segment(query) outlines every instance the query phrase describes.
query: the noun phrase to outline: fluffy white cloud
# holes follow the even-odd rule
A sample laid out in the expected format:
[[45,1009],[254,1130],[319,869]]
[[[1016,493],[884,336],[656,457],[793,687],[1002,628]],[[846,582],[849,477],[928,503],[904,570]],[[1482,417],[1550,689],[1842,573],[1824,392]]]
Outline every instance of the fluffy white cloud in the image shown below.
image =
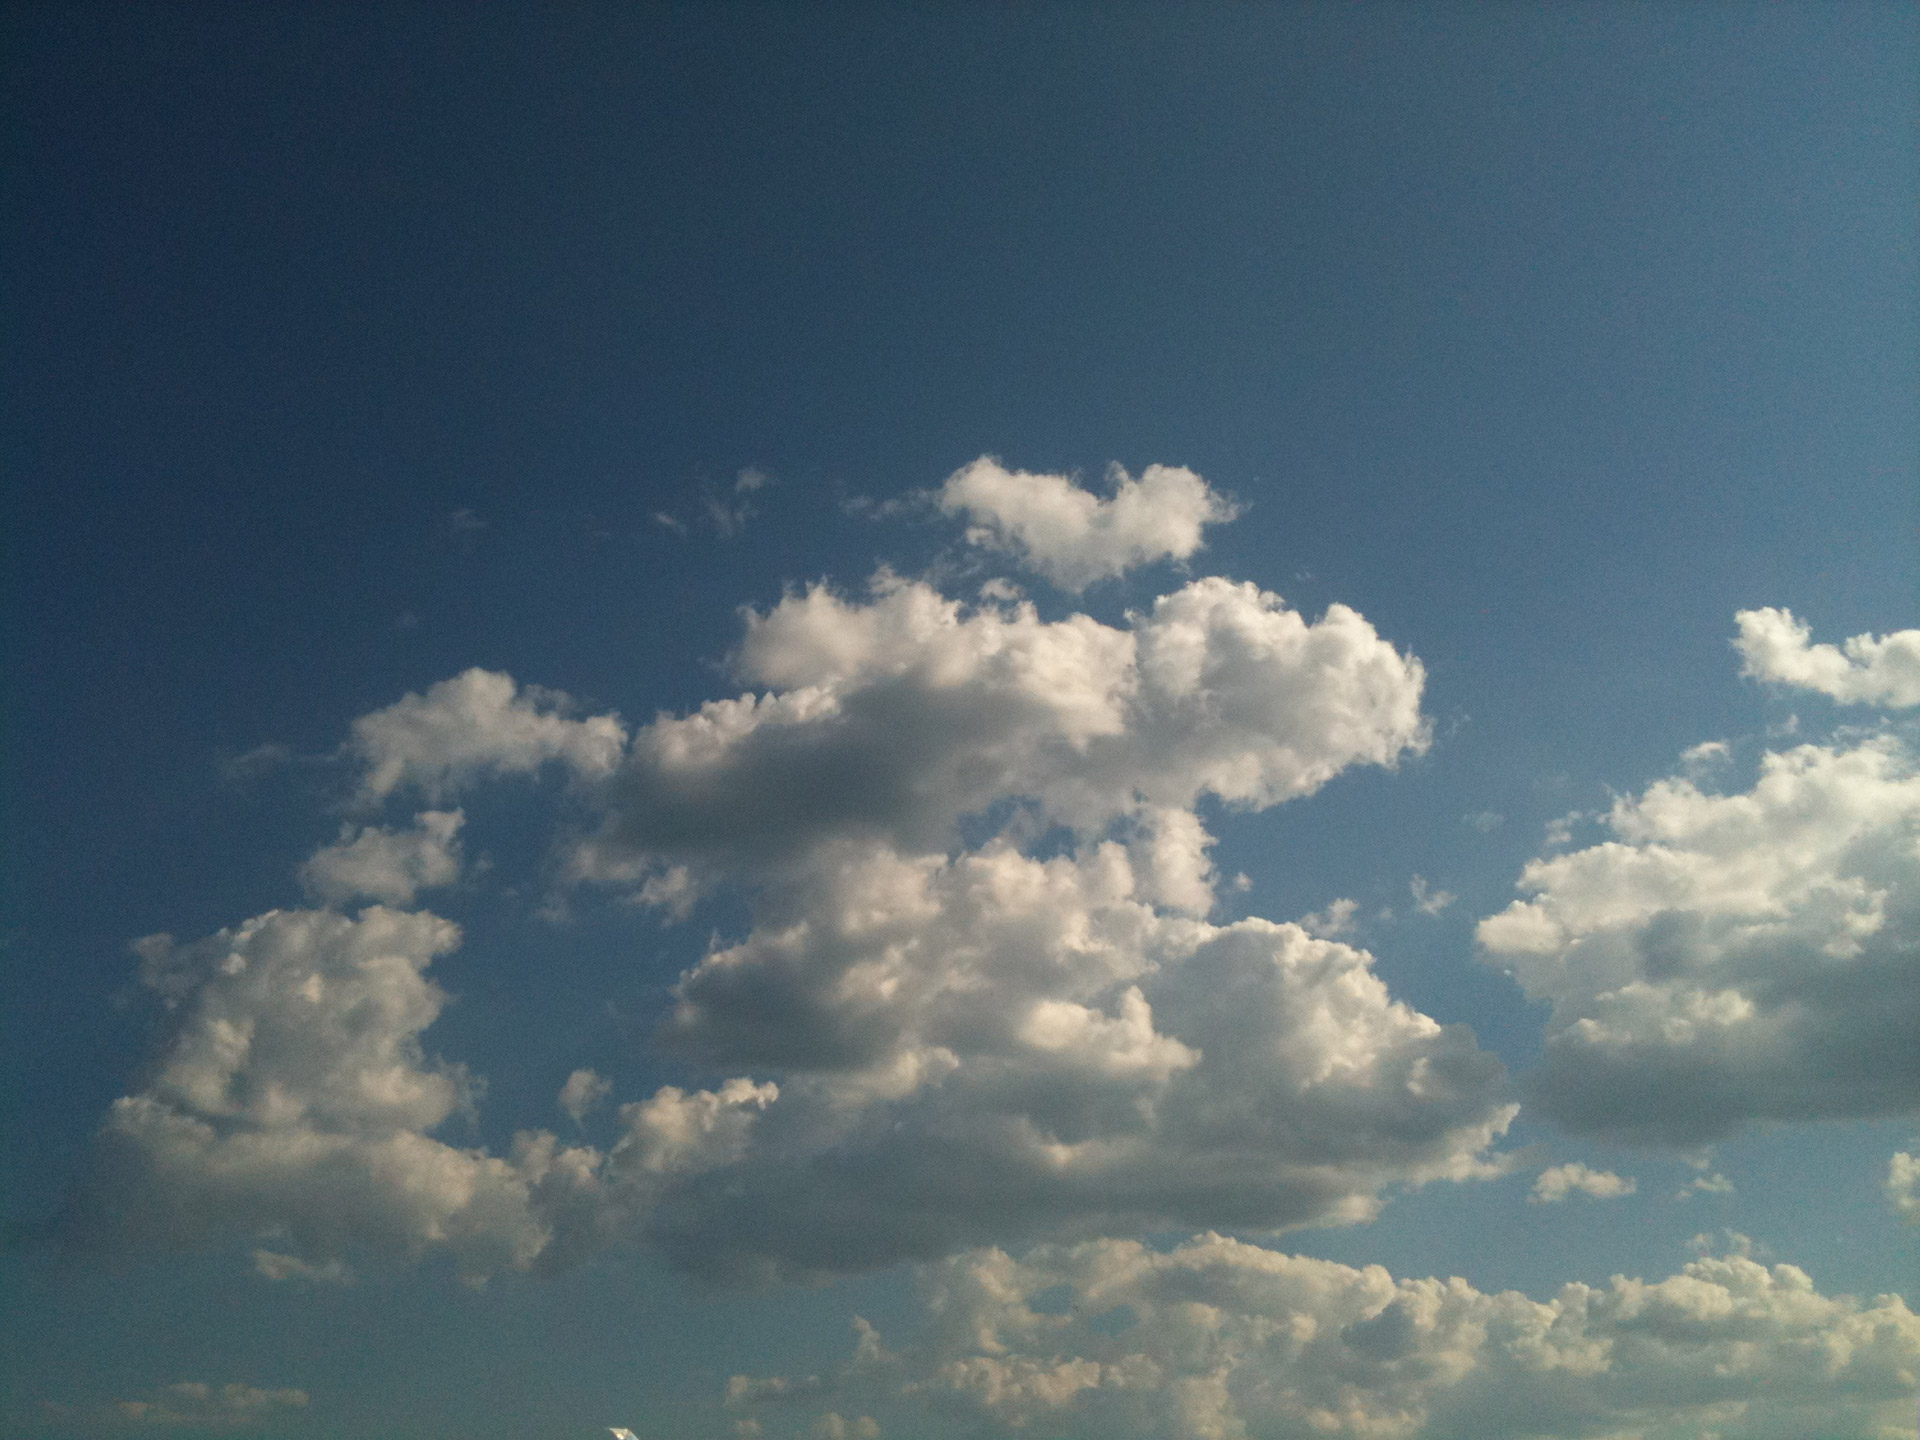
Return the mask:
[[[154,1080],[113,1107],[102,1145],[123,1183],[96,1188],[103,1228],[181,1243],[234,1231],[263,1246],[262,1273],[308,1277],[349,1258],[451,1251],[466,1274],[568,1262],[610,1242],[652,1240],[687,1265],[736,1276],[828,1273],[941,1255],[982,1242],[1219,1225],[1257,1231],[1367,1218],[1393,1189],[1492,1173],[1487,1152],[1512,1117],[1503,1067],[1471,1037],[1392,1000],[1362,950],[1257,918],[1211,925],[1213,874],[1200,800],[1259,808],[1311,793],[1351,764],[1388,764],[1425,744],[1420,667],[1342,605],[1312,623],[1254,585],[1195,580],[1116,627],[1080,614],[1050,622],[1005,589],[970,607],[884,572],[861,601],[816,587],[748,617],[736,670],[759,690],[625,733],[615,718],[569,719],[563,699],[477,669],[355,722],[349,747],[364,762],[367,800],[410,785],[429,795],[558,760],[590,780],[605,823],[572,857],[572,870],[678,914],[715,885],[743,886],[752,924],[683,974],[659,1043],[727,1081],[622,1105],[619,1138],[607,1151],[525,1132],[504,1158],[434,1138],[473,1093],[463,1069],[426,1060],[418,1038],[445,1001],[424,971],[456,938],[446,921],[388,910],[275,912],[192,946],[147,942],[148,980],[177,1010]],[[316,896],[401,900],[453,873],[458,811],[427,811],[413,830],[349,829],[301,872]],[[604,1080],[581,1069],[558,1098],[576,1122],[608,1093]],[[1151,475],[1098,514],[1131,516],[1175,481]]]
[[864,604],[817,586],[749,617],[736,667],[748,682],[770,688],[644,726],[609,791],[609,824],[575,859],[579,875],[629,880],[649,863],[728,867],[802,855],[833,837],[882,838],[909,852],[947,848],[961,819],[1011,801],[1032,805],[1043,819],[1090,832],[1132,814],[1168,858],[1167,881],[1184,904],[1199,903],[1199,832],[1169,812],[1189,810],[1202,795],[1256,808],[1310,793],[1354,763],[1388,764],[1426,744],[1420,662],[1395,652],[1358,613],[1336,604],[1315,624],[1256,587],[1208,577],[1160,599],[1123,630],[1080,615],[1047,623],[1028,604],[988,602],[970,610],[926,585],[882,573]]
[[1189,469],[1152,464],[1137,481],[1116,465],[1108,472],[1112,494],[1104,499],[1077,485],[1070,476],[1006,470],[998,461],[985,455],[954,473],[937,494],[938,504],[946,513],[968,517],[968,542],[1008,553],[1064,590],[1079,591],[1094,582],[1160,559],[1187,560],[1202,546],[1205,526],[1233,520],[1238,509]]
[[[741,1079],[691,1094],[671,1086],[620,1109],[622,1137],[608,1152],[562,1145],[546,1131],[521,1132],[506,1158],[445,1143],[431,1133],[469,1107],[477,1087],[462,1067],[428,1059],[418,1040],[447,1000],[425,973],[432,959],[458,944],[458,928],[434,915],[373,906],[354,918],[330,911],[276,911],[186,946],[160,935],[139,942],[144,980],[172,1009],[170,1032],[148,1085],[114,1103],[100,1132],[96,1174],[67,1215],[70,1237],[85,1242],[171,1249],[208,1244],[236,1235],[274,1242],[252,1253],[256,1271],[270,1280],[345,1281],[352,1254],[390,1260],[447,1252],[470,1281],[503,1269],[569,1262],[609,1241],[640,1238],[661,1191],[703,1170],[740,1162],[759,1113],[779,1096],[778,1086]],[[580,1070],[562,1093],[582,1113],[605,1092],[605,1081]]]
[[379,801],[409,783],[433,799],[448,795],[473,780],[492,774],[533,773],[552,760],[562,762],[586,779],[610,775],[621,756],[627,732],[616,715],[571,719],[569,697],[537,687],[521,688],[507,675],[475,668],[354,721],[348,751],[364,768],[360,797],[363,802]]
[[1911,1224],[1920,1224],[1920,1157],[1897,1151],[1890,1159],[1888,1173],[1883,1189],[1889,1204],[1900,1217]]
[[1570,1194],[1579,1193],[1595,1198],[1615,1198],[1635,1193],[1638,1185],[1633,1178],[1621,1176],[1611,1171],[1593,1170],[1577,1161],[1543,1170],[1532,1187],[1531,1200],[1541,1203],[1555,1203],[1565,1200]]
[[338,843],[320,849],[299,868],[299,879],[309,895],[326,903],[341,903],[364,897],[404,908],[412,903],[418,890],[451,884],[458,880],[461,865],[457,835],[465,819],[462,811],[423,811],[409,830],[370,825],[357,830],[351,825],[343,826]]
[[275,1237],[304,1265],[324,1265],[356,1247],[399,1257],[448,1248],[471,1277],[531,1260],[545,1244],[545,1231],[531,1210],[524,1167],[433,1139],[427,1134],[468,1103],[472,1087],[464,1068],[425,1059],[417,1035],[439,1014],[446,997],[423,973],[430,960],[458,943],[457,927],[430,914],[398,912],[375,906],[355,918],[328,911],[276,911],[186,946],[159,935],[140,942],[144,980],[173,1007],[172,1028],[148,1085],[113,1104],[101,1131],[97,1182],[88,1190],[78,1223],[106,1239],[173,1246],[206,1243],[231,1234]]
[[1811,643],[1811,628],[1784,609],[1768,607],[1736,613],[1739,634],[1734,643],[1744,659],[1742,674],[1765,681],[1818,691],[1839,701],[1891,707],[1920,706],[1920,629],[1900,631],[1883,637],[1862,634],[1849,639],[1841,646]]
[[[1106,1440],[1291,1440],[1338,1435],[1379,1440],[1717,1435],[1724,1440],[1782,1440],[1813,1434],[1847,1440],[1909,1435],[1920,1360],[1920,1319],[1894,1294],[1867,1300],[1820,1294],[1803,1271],[1735,1255],[1697,1260],[1657,1283],[1617,1276],[1603,1288],[1573,1283],[1544,1303],[1515,1292],[1483,1293],[1460,1279],[1395,1279],[1379,1266],[1362,1269],[1281,1253],[1208,1234],[1165,1253],[1116,1239],[1037,1249],[1018,1262],[999,1250],[978,1251],[926,1269],[928,1333],[897,1353],[866,1325],[852,1361],[813,1389],[838,1408],[910,1416],[915,1435],[1040,1434]],[[778,1387],[741,1376],[729,1387],[733,1406],[775,1419]]]
[[1477,935],[1487,957],[1513,973],[1528,994],[1553,1003],[1543,1062],[1534,1076],[1540,1107],[1575,1130],[1692,1145],[1729,1134],[1748,1121],[1902,1114],[1920,1108],[1920,987],[1913,983],[1912,958],[1920,930],[1920,781],[1908,750],[1893,736],[1877,735],[1849,745],[1806,745],[1764,757],[1758,779],[1747,793],[1714,796],[1677,777],[1616,802],[1604,821],[1616,838],[1578,851],[1532,861],[1519,882],[1532,896],[1481,922]]
[[714,1068],[781,1076],[781,1102],[768,1108],[752,1153],[665,1196],[653,1229],[687,1263],[750,1274],[843,1270],[938,1254],[984,1239],[1223,1225],[1262,1230],[1369,1216],[1387,1187],[1487,1174],[1483,1152],[1511,1118],[1501,1066],[1461,1027],[1445,1027],[1390,999],[1363,952],[1259,919],[1219,927],[1148,904],[1128,850],[1113,842],[1042,861],[1000,843],[950,859],[847,846],[806,876],[760,897],[754,931],[740,944],[715,950],[682,979],[663,1043]]

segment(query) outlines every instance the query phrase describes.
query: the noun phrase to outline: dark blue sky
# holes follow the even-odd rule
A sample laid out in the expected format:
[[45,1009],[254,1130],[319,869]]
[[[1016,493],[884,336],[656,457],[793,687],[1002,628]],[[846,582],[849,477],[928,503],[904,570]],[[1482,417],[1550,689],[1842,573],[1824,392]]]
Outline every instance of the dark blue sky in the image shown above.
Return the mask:
[[[1366,6],[8,7],[0,52],[7,669],[6,1143],[13,1218],[43,1216],[76,1181],[98,1116],[137,1081],[154,1021],[134,995],[128,940],[160,929],[195,937],[299,897],[289,869],[340,825],[338,748],[353,718],[477,664],[640,722],[738,689],[715,666],[739,640],[738,609],[820,576],[856,588],[881,559],[910,575],[955,564],[955,530],[927,509],[871,520],[847,504],[925,491],[983,452],[1034,472],[1184,464],[1244,504],[1194,569],[1255,580],[1314,616],[1342,601],[1426,664],[1435,749],[1394,773],[1358,773],[1276,815],[1215,815],[1224,867],[1255,882],[1233,911],[1289,918],[1343,895],[1402,908],[1414,872],[1463,897],[1430,927],[1372,941],[1394,992],[1525,1066],[1538,1054],[1541,1009],[1471,958],[1471,922],[1504,906],[1548,819],[1646,786],[1698,740],[1755,736],[1797,707],[1738,679],[1733,612],[1784,605],[1828,639],[1913,625],[1920,524],[1920,247],[1915,228],[1920,13],[1908,4]],[[551,1067],[595,1063],[631,1093],[677,1072],[595,1020],[610,1000],[646,1011],[706,938],[595,910],[564,932],[532,916],[546,841],[518,791],[467,806],[500,880],[448,904],[471,938],[442,971],[463,998],[428,1042],[491,1077],[485,1136],[550,1120]],[[41,1335],[7,1387],[28,1399],[84,1399],[299,1368],[272,1345],[222,1367],[218,1329],[163,1374],[131,1359],[129,1327],[51,1294],[44,1274],[7,1326]],[[399,1396],[305,1420],[329,1434],[449,1434]],[[1115,622],[1171,585],[1166,567],[1040,603]],[[190,1308],[238,1282],[212,1260],[141,1272],[143,1292]],[[459,1342],[504,1358],[530,1345],[526,1283]],[[772,477],[738,535],[701,520],[747,466]],[[1666,1220],[1585,1267],[1654,1266]],[[1454,1222],[1441,1217],[1383,1239],[1396,1270]],[[267,742],[306,758],[236,780],[227,763]],[[469,1433],[567,1435],[554,1399],[527,1399],[527,1429]],[[341,1395],[350,1365],[336,1355],[286,1383]],[[1542,1293],[1558,1241],[1540,1241],[1543,1270],[1484,1277]],[[395,1314],[428,1301],[405,1280],[381,1281]],[[650,1379],[653,1405],[711,1400]]]

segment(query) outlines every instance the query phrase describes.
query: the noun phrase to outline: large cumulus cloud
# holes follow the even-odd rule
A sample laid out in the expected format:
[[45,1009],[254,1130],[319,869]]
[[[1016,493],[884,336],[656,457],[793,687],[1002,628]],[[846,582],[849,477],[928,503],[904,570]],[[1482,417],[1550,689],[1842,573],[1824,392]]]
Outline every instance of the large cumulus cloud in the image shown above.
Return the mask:
[[1477,936],[1488,958],[1511,971],[1528,994],[1554,1006],[1536,1086],[1540,1107],[1569,1127],[1604,1135],[1690,1144],[1717,1139],[1752,1121],[1892,1115],[1920,1110],[1920,987],[1913,982],[1920,953],[1920,781],[1910,749],[1894,734],[1877,734],[1831,744],[1809,744],[1766,755],[1749,791],[1717,796],[1676,777],[1615,803],[1606,817],[1613,840],[1528,864],[1519,882],[1530,897],[1481,922]]
[[1616,1276],[1605,1286],[1570,1283],[1545,1302],[1515,1292],[1483,1293],[1461,1279],[1414,1279],[1281,1253],[1208,1233],[1163,1254],[1136,1242],[1109,1240],[1038,1248],[1019,1260],[991,1248],[926,1269],[927,1333],[897,1350],[865,1325],[852,1361],[828,1377],[736,1377],[728,1389],[731,1406],[767,1436],[797,1434],[816,1411],[909,1415],[912,1435],[1047,1435],[1069,1440],[1310,1440],[1330,1436],[1380,1440],[1718,1435],[1724,1440],[1785,1440],[1814,1434],[1846,1440],[1909,1434],[1920,1356],[1920,1321],[1898,1296],[1825,1296],[1792,1264],[1763,1265],[1741,1254],[1700,1259],[1656,1283]]
[[1420,708],[1423,667],[1395,650],[1355,611],[1335,604],[1315,623],[1253,585],[1206,577],[1164,597],[1121,629],[1080,614],[1044,621],[1029,604],[962,605],[924,583],[881,574],[865,601],[848,600],[819,585],[749,617],[736,668],[757,690],[640,728],[611,790],[607,829],[583,851],[583,874],[619,876],[641,861],[723,868],[801,855],[833,837],[879,839],[913,852],[948,848],[959,819],[1017,799],[1050,820],[1090,832],[1125,814],[1188,810],[1203,795],[1258,808],[1310,793],[1354,763],[1388,764],[1427,743]]
[[768,1273],[842,1269],[933,1255],[985,1239],[1217,1225],[1269,1230],[1370,1215],[1386,1188],[1487,1173],[1483,1152],[1511,1118],[1501,1066],[1462,1027],[1447,1028],[1391,999],[1364,952],[1256,918],[1221,927],[1159,909],[1141,898],[1127,851],[1113,843],[1043,862],[1000,844],[950,860],[868,850],[841,855],[828,872],[767,899],[748,939],[713,952],[683,978],[663,1042],[716,1068],[782,1077],[749,1162],[707,1174],[663,1203],[655,1232],[689,1262]]
[[[737,886],[750,922],[686,969],[655,1043],[712,1076],[707,1088],[665,1088],[619,1107],[617,1137],[602,1149],[529,1129],[501,1156],[456,1143],[477,1088],[460,1067],[429,1060],[420,1039],[445,1001],[426,973],[457,932],[431,914],[385,909],[276,911],[191,945],[149,942],[147,981],[175,1009],[152,1079],[114,1105],[104,1128],[96,1229],[186,1243],[236,1231],[263,1246],[262,1274],[323,1279],[360,1251],[401,1257],[448,1249],[467,1274],[568,1261],[623,1239],[660,1243],[684,1264],[733,1277],[831,1273],[941,1255],[978,1243],[1218,1225],[1263,1231],[1367,1217],[1396,1188],[1490,1173],[1487,1152],[1512,1117],[1502,1066],[1472,1039],[1393,1000],[1361,950],[1260,918],[1215,925],[1205,800],[1258,809],[1311,793],[1353,764],[1389,765],[1426,744],[1421,666],[1342,605],[1312,621],[1252,584],[1195,579],[1117,625],[998,598],[967,605],[885,571],[859,599],[817,585],[747,617],[734,669],[749,691],[627,731],[614,715],[578,717],[565,697],[474,669],[352,723],[361,805],[438,800],[488,778],[565,765],[594,821],[565,870],[682,914],[713,886]],[[361,896],[397,903],[457,877],[460,811],[433,809],[407,827],[351,826],[300,868],[310,895],[343,906]],[[1155,471],[1106,500],[1067,496],[1094,549],[1186,556],[1224,505],[1188,472]],[[558,1097],[577,1121],[602,1091],[584,1071]],[[1030,556],[1066,554],[1059,534],[1015,526]]]

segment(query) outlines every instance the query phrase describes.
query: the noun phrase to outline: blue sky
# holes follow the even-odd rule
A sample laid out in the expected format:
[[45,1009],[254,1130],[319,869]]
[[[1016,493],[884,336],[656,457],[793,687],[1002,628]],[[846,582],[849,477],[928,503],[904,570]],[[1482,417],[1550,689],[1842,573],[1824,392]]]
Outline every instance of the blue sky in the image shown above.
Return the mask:
[[1914,1433],[1916,1141],[1916,454],[1915,14],[1910,5],[1125,7],[9,10],[4,19],[6,647],[5,1433],[457,1437],[914,1435],[1758,1435]]

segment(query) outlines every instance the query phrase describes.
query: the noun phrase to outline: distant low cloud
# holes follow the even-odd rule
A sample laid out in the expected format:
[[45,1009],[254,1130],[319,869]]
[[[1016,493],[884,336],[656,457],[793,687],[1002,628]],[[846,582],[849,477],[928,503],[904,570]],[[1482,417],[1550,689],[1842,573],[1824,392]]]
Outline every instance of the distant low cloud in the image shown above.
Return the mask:
[[1906,630],[1880,637],[1864,634],[1850,638],[1841,646],[1811,643],[1811,628],[1781,607],[1741,611],[1735,617],[1739,632],[1734,644],[1744,659],[1742,674],[1761,680],[1821,692],[1841,702],[1896,707],[1920,706],[1920,629]]
[[1575,1193],[1598,1199],[1616,1198],[1634,1194],[1637,1189],[1636,1180],[1605,1170],[1594,1170],[1577,1161],[1545,1169],[1535,1180],[1530,1199],[1539,1203],[1558,1203]]
[[1200,549],[1207,525],[1231,521],[1240,511],[1190,469],[1152,464],[1137,481],[1116,465],[1109,471],[1110,496],[1103,498],[1077,485],[1070,476],[1006,470],[995,458],[983,456],[951,475],[936,496],[941,510],[968,518],[968,542],[1006,553],[1064,590],[1077,592],[1094,582],[1161,559],[1187,560]]
[[1617,1138],[1695,1146],[1733,1133],[1751,1122],[1909,1114],[1920,1110],[1920,989],[1913,982],[1911,957],[1920,938],[1920,773],[1899,736],[1884,733],[1766,754],[1751,790],[1733,795],[1707,795],[1686,778],[1672,778],[1616,802],[1603,821],[1614,838],[1588,848],[1531,861],[1519,883],[1532,896],[1481,922],[1477,934],[1486,959],[1511,971],[1529,996],[1553,1003],[1543,1060],[1531,1079],[1538,1108],[1574,1130]]
[[[1865,1437],[1908,1433],[1920,1358],[1920,1321],[1895,1294],[1867,1300],[1821,1294],[1802,1270],[1736,1255],[1700,1258],[1659,1282],[1617,1276],[1605,1286],[1568,1283],[1550,1300],[1479,1291],[1461,1279],[1396,1279],[1376,1265],[1362,1269],[1274,1251],[1209,1234],[1162,1253],[1139,1243],[1111,1240],[1036,1249],[1019,1261],[996,1249],[963,1255],[924,1271],[927,1328],[899,1351],[864,1324],[852,1359],[819,1383],[823,1402],[885,1417],[904,1403],[919,1435],[1055,1436],[1067,1440],[1203,1440],[1247,1436],[1330,1436],[1449,1440],[1525,1435],[1540,1440],[1589,1440],[1597,1435],[1714,1435],[1731,1440],[1807,1435]],[[759,1391],[735,1380],[742,1402]]]

